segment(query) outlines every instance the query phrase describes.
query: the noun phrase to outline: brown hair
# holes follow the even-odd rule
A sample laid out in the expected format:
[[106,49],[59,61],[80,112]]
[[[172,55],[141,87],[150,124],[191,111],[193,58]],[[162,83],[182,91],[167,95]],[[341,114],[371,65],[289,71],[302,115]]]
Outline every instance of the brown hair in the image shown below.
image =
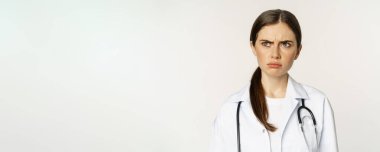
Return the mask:
[[[260,14],[255,21],[252,27],[251,31],[250,40],[253,46],[255,46],[256,38],[257,40],[257,35],[261,28],[267,25],[270,25],[282,22],[288,25],[295,35],[297,43],[297,48],[299,48],[301,44],[301,38],[302,38],[300,26],[296,17],[290,12],[285,10],[276,9],[274,10],[268,10]],[[250,90],[250,98],[253,111],[257,119],[264,125],[266,129],[272,132],[276,131],[277,128],[274,125],[267,122],[269,114],[267,106],[265,97],[265,93],[261,81],[261,70],[259,66],[253,74],[251,81]]]

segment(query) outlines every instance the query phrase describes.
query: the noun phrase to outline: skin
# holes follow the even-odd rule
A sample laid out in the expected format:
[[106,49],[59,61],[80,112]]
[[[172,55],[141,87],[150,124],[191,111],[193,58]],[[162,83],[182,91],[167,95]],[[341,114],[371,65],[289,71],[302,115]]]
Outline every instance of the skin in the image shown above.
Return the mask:
[[[255,45],[250,44],[252,51],[257,58],[258,64],[261,69],[262,79],[261,79],[266,96],[272,98],[284,98],[286,94],[287,83],[288,79],[288,72],[291,68],[294,62],[298,57],[300,53],[302,46],[297,47],[297,43],[295,35],[286,23],[279,22],[275,24],[262,27],[258,33]],[[281,66],[277,68],[271,68],[268,64],[274,62],[280,64]]]

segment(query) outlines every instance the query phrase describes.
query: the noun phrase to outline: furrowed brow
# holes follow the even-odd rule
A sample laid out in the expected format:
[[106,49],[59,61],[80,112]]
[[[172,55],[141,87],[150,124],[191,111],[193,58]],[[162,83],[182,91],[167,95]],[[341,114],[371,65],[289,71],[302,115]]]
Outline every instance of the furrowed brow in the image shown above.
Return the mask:
[[294,43],[294,41],[288,40],[283,40],[285,41],[280,41],[280,43]]
[[275,42],[271,41],[265,39],[261,39],[258,41],[265,42],[273,43]]

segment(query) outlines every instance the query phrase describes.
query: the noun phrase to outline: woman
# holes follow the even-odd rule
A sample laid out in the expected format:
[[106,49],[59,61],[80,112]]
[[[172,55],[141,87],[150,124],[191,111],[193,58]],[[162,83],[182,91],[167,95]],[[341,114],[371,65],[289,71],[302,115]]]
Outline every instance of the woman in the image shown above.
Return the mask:
[[250,38],[250,45],[253,52],[257,59],[259,66],[254,73],[250,83],[239,91],[231,96],[223,105],[214,122],[213,135],[210,146],[210,152],[317,152],[336,152],[338,149],[333,110],[326,96],[320,91],[312,87],[296,82],[288,73],[293,63],[298,57],[302,48],[301,41],[301,31],[300,26],[295,16],[291,13],[285,10],[276,9],[263,12],[255,21],[252,28]]

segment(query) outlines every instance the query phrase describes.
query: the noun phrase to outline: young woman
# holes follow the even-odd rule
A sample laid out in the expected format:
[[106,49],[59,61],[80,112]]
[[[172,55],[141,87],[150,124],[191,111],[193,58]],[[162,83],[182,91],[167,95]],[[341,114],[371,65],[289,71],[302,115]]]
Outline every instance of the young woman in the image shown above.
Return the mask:
[[299,56],[302,48],[301,41],[301,31],[300,26],[295,16],[291,13],[281,9],[264,11],[255,21],[252,28],[250,38],[250,44],[252,51],[257,58],[259,67],[255,71],[249,84],[233,95],[224,103],[214,122],[213,135],[210,146],[210,152],[318,152],[337,152],[338,148],[337,141],[333,110],[326,96],[320,91],[312,87],[296,82],[288,73],[293,63]]

